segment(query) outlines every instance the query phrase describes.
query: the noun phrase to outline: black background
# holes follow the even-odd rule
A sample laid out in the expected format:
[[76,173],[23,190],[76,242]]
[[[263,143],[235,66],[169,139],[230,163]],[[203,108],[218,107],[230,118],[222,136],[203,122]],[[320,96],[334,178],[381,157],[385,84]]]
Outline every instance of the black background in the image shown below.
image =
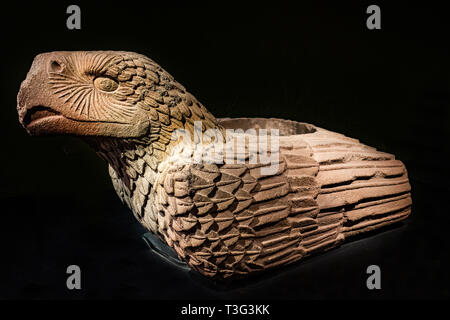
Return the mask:
[[[79,2],[82,14],[82,30],[67,30],[66,23],[68,2],[24,4],[17,2],[1,12],[2,34],[0,208],[0,298],[64,298],[135,298],[180,299],[250,298],[257,299],[450,298],[448,259],[450,253],[448,196],[449,192],[448,145],[450,116],[448,11],[441,5],[398,2],[394,5],[376,2],[381,8],[382,30],[366,29],[366,8],[370,3],[336,3],[314,2],[291,6],[267,7],[260,3],[246,5],[242,3],[184,4],[153,2],[92,3]],[[408,168],[413,197],[413,212],[406,223],[288,267],[246,281],[225,285],[216,285],[166,264],[148,251],[140,236],[144,231],[115,194],[104,163],[79,139],[72,137],[29,137],[17,121],[16,95],[36,53],[58,50],[97,50],[134,50],[156,60],[218,117],[276,117],[306,122],[359,139],[366,144],[396,155]],[[382,273],[382,290],[369,291],[366,286],[366,267],[372,264],[380,265]],[[82,291],[66,289],[66,267],[72,264],[80,265],[82,272]]]

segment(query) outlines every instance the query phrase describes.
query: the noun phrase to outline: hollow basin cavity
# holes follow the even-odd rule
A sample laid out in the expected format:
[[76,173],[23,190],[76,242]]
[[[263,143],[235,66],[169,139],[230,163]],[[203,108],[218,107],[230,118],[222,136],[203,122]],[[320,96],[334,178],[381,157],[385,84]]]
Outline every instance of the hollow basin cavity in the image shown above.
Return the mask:
[[220,123],[224,128],[229,129],[235,129],[233,130],[241,129],[245,131],[249,129],[256,129],[256,133],[258,133],[259,129],[279,129],[279,136],[286,136],[308,134],[313,133],[317,131],[316,127],[310,124],[306,123],[293,121],[289,120],[270,118],[221,118],[223,119],[218,119]]

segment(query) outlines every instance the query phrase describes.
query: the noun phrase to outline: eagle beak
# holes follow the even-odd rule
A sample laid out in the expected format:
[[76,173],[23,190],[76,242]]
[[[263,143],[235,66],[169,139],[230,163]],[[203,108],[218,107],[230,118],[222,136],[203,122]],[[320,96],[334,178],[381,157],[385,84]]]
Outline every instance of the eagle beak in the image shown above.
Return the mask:
[[63,68],[53,53],[45,53],[36,56],[26,78],[22,83],[17,98],[17,108],[20,122],[25,129],[31,134],[39,134],[38,130],[34,130],[33,127],[39,128],[38,124],[53,117],[63,117],[60,113],[51,108],[52,102],[48,94],[48,75],[47,70],[51,69],[53,71]]

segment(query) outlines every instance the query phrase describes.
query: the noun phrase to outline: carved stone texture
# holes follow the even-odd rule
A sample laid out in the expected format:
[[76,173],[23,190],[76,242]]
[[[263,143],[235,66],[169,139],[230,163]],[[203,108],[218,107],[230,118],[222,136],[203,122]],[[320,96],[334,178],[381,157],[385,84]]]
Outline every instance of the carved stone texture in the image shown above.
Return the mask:
[[[304,123],[277,119],[217,119],[180,84],[155,62],[142,55],[130,52],[95,51],[91,52],[53,52],[38,55],[20,89],[17,106],[20,122],[31,135],[68,134],[82,136],[107,162],[114,187],[122,201],[127,204],[141,224],[157,235],[177,252],[178,256],[207,277],[225,278],[241,276],[294,262],[308,256],[337,246],[350,237],[405,219],[411,212],[410,187],[405,166],[393,156],[362,144],[357,140]],[[246,133],[244,163],[192,163],[181,157],[180,140],[172,139],[173,132],[180,128],[195,136],[196,120],[204,134],[209,129],[217,129],[226,136],[226,129],[264,129],[277,128],[280,132],[276,173],[262,174],[261,169],[268,164],[249,162],[250,135]]]

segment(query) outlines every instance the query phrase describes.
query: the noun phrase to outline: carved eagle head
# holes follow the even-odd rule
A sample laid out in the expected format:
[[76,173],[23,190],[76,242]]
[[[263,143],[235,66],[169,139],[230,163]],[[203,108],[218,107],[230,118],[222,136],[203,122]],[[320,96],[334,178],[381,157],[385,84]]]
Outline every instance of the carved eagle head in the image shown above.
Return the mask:
[[[56,52],[44,53],[36,56],[26,78],[22,83],[17,99],[19,120],[31,135],[56,134],[68,134],[84,136],[98,136],[122,138],[137,138],[149,134],[151,126],[172,126],[171,118],[181,121],[184,116],[191,116],[190,104],[197,103],[194,97],[186,92],[183,86],[151,59],[137,53],[117,51],[81,51],[77,52]],[[206,109],[200,107],[207,113]]]

